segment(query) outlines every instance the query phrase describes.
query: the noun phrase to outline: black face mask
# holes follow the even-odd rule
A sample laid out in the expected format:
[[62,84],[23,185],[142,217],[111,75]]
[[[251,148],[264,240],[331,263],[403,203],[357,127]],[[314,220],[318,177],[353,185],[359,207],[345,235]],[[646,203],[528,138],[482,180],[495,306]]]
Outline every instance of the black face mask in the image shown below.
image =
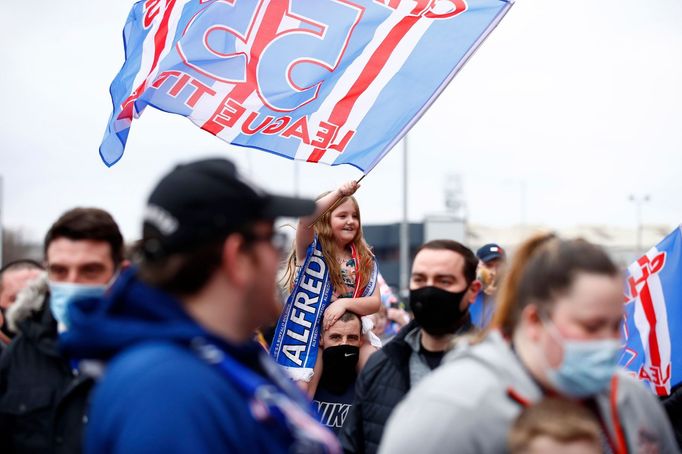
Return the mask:
[[435,336],[440,336],[450,334],[454,334],[464,321],[468,313],[468,306],[465,310],[460,309],[462,299],[467,290],[459,292],[451,292],[432,286],[410,290],[410,306],[414,314],[415,319],[422,329],[423,329],[429,334]]
[[321,385],[332,393],[341,394],[356,380],[356,368],[359,357],[359,347],[348,345],[337,345],[339,346],[328,347],[323,350],[323,371],[321,379]]

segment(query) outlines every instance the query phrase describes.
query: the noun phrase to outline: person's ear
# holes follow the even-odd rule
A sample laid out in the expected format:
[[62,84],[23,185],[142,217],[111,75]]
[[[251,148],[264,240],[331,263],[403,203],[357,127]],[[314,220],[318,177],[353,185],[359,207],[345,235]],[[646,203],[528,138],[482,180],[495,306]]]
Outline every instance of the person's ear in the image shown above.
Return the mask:
[[522,311],[520,315],[520,324],[524,326],[527,337],[534,342],[539,342],[543,329],[543,325],[538,308],[535,304],[528,304]]
[[231,284],[241,288],[248,281],[251,271],[251,267],[249,261],[252,259],[248,256],[248,252],[244,250],[245,241],[243,236],[239,234],[231,234],[225,240],[222,247],[222,254],[221,271],[227,277]]
[[465,305],[462,309],[466,309],[475,302],[477,295],[481,289],[482,285],[479,280],[472,281],[463,298],[463,301]]

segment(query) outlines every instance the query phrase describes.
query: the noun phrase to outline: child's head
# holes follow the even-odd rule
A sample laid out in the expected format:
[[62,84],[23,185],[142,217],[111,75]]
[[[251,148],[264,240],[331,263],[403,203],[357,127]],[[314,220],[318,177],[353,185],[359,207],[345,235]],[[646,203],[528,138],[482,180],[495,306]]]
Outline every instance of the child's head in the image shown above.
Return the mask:
[[[342,245],[346,247],[352,242],[356,243],[356,247],[362,240],[362,230],[359,206],[356,199],[352,196],[343,197],[335,204],[334,208],[328,211],[316,222],[314,227],[319,238],[331,241],[338,245]],[[325,193],[319,196],[322,197],[328,193]]]
[[[359,264],[355,264],[360,269],[360,289],[368,283],[372,270],[373,256],[363,237],[359,206],[356,199],[352,196],[347,196],[339,199],[334,208],[325,213],[314,225],[315,231],[320,241],[333,285],[337,289],[344,285],[337,256],[346,254],[346,250],[352,243],[357,249]],[[327,193],[323,193],[317,198],[324,197]]]
[[510,454],[539,454],[543,453],[562,454],[601,454],[600,430],[598,422],[593,414],[577,402],[556,398],[546,398],[537,404],[526,408],[519,416],[511,427],[508,437],[508,446]]

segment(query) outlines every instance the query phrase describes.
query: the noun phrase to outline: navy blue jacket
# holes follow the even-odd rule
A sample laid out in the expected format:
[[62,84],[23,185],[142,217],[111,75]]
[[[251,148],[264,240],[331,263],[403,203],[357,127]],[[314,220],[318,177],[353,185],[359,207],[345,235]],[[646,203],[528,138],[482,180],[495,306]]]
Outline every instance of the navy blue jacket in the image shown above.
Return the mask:
[[[218,452],[285,452],[302,449],[309,450],[312,446],[302,446],[289,430],[271,419],[255,420],[249,400],[220,369],[200,358],[189,345],[194,339],[203,338],[271,383],[281,384],[265,371],[261,362],[267,355],[258,344],[230,345],[210,335],[187,315],[177,301],[165,294],[138,281],[130,270],[123,274],[103,301],[90,300],[78,301],[69,312],[73,327],[61,338],[62,348],[71,354],[83,358],[100,358],[109,361],[103,378],[95,389],[86,435],[85,453],[131,453],[152,452],[175,453]],[[309,402],[301,400],[310,410]]]

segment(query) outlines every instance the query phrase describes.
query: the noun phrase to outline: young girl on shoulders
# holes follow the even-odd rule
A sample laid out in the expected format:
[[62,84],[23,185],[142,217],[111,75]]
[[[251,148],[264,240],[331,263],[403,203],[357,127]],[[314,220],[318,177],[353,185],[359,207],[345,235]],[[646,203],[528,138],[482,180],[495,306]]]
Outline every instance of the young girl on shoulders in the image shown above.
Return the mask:
[[[322,331],[331,327],[347,310],[364,317],[378,311],[381,303],[377,281],[377,266],[373,255],[363,237],[358,203],[353,196],[359,186],[356,181],[350,181],[318,198],[316,211],[312,216],[299,219],[294,249],[288,265],[287,276],[291,293],[277,327],[271,352],[277,361],[289,369],[293,378],[311,384],[306,388],[313,392],[321,370],[321,355],[317,355],[318,342]],[[363,366],[371,352],[376,350],[378,338],[371,341],[365,341],[360,351],[359,367]],[[319,299],[319,305],[302,306],[302,302],[313,301],[313,297]],[[363,331],[369,339],[371,326],[363,321]],[[305,327],[311,323],[310,339],[306,337]],[[314,374],[311,368],[312,360],[306,361],[311,355],[315,359]],[[323,261],[323,266],[319,266],[318,258]],[[320,277],[323,267],[325,271],[324,277]],[[321,278],[319,285],[314,278]],[[311,292],[319,287],[319,292]]]

